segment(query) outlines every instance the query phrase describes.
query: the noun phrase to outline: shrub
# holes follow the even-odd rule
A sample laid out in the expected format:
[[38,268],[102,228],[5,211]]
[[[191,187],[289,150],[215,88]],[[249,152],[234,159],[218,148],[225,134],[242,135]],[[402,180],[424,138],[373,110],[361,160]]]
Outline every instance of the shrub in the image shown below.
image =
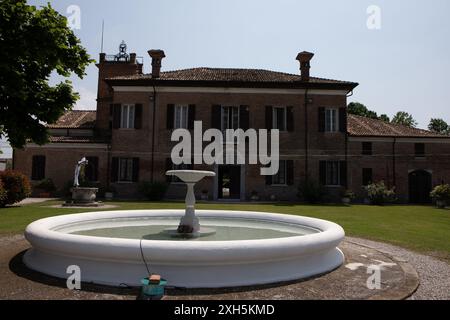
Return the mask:
[[28,178],[20,172],[11,170],[8,170],[0,173],[0,180],[2,180],[4,189],[6,190],[6,197],[0,201],[0,207],[3,207],[7,205],[11,205],[15,203],[19,202],[26,198],[30,196],[31,192],[31,186]]
[[371,184],[366,187],[367,194],[369,199],[372,204],[377,205],[382,205],[388,203],[394,202],[396,200],[395,195],[395,187],[389,190],[383,181],[380,182]]
[[325,188],[323,186],[311,179],[306,179],[299,187],[298,197],[302,200],[309,203],[313,203],[313,204],[321,202],[326,194]]
[[351,190],[347,190],[343,189],[341,193],[341,197],[344,198],[349,198],[350,200],[354,200],[356,197],[355,193]]
[[436,186],[430,194],[430,196],[433,200],[438,201],[449,201],[450,199],[450,185],[448,184],[444,184]]
[[3,183],[1,179],[0,180],[0,204],[6,199],[7,193],[3,185]]
[[166,183],[158,182],[141,182],[139,186],[139,192],[146,198],[151,201],[158,201],[163,199],[164,197],[168,187]]
[[56,191],[56,187],[52,179],[44,179],[36,185],[34,187],[35,189],[39,189],[43,190],[47,192],[52,192]]

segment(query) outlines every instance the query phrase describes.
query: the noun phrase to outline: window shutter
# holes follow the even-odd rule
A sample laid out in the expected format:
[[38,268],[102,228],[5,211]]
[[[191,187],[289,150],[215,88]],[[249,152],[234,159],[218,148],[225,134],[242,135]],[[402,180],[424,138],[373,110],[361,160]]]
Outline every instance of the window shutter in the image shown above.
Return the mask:
[[241,105],[239,109],[240,116],[239,114],[240,119],[239,128],[240,128],[245,131],[249,129],[249,106],[243,105]]
[[287,175],[287,185],[291,186],[294,185],[294,162],[293,160],[290,160],[286,161],[286,163],[287,168],[286,169]]
[[133,176],[132,178],[133,182],[138,182],[139,180],[140,163],[140,159],[138,158],[133,158]]
[[119,158],[114,157],[112,158],[111,173],[111,182],[117,182],[118,180],[119,162]]
[[340,161],[340,185],[344,187],[347,187],[347,162],[345,161]]
[[319,166],[319,175],[320,183],[321,185],[325,185],[327,184],[326,177],[326,161],[320,161]]
[[35,181],[39,181],[45,179],[46,156],[34,156],[32,160],[32,180]]
[[211,127],[217,129],[221,130],[221,118],[222,110],[221,105],[213,105],[212,109],[211,118]]
[[345,108],[340,108],[339,111],[339,126],[340,132],[345,133],[347,133],[347,109]]
[[98,181],[98,164],[99,160],[98,157],[87,157],[88,165],[86,166],[86,170],[85,175],[88,181],[89,181],[93,182]]
[[196,114],[196,105],[189,105],[188,116],[188,128],[189,130],[193,130],[194,129],[194,125]]
[[175,105],[173,104],[168,104],[167,107],[167,120],[166,125],[168,130],[174,129],[174,115]]
[[321,107],[319,108],[318,109],[318,124],[319,132],[325,132],[325,108]]
[[121,104],[114,104],[113,107],[113,128],[115,129],[119,129],[121,125]]
[[266,129],[269,130],[273,129],[273,107],[271,106],[266,106],[265,113],[266,125]]
[[287,107],[286,112],[287,112],[286,116],[287,120],[287,131],[289,132],[293,132],[294,130],[294,116],[293,107]]
[[[166,158],[166,162],[165,166],[166,172],[169,171],[173,170],[173,163],[171,158]],[[171,183],[172,181],[172,176],[170,176],[166,175],[166,181],[167,183]]]
[[142,129],[142,121],[143,105],[141,104],[135,104],[135,122],[134,120],[135,125],[135,129]]

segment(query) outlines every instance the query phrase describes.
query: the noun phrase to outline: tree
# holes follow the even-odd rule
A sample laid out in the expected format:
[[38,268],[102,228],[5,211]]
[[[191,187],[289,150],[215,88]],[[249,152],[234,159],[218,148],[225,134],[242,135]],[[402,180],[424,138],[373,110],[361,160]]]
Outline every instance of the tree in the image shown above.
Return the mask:
[[437,118],[432,118],[430,121],[428,128],[431,131],[442,134],[446,135],[450,135],[450,127],[443,119]]
[[391,122],[395,124],[398,124],[414,128],[417,127],[418,123],[415,120],[412,115],[408,113],[403,111],[399,111],[393,118]]
[[364,104],[357,102],[351,102],[348,106],[348,113],[350,114],[357,115],[365,117],[374,119],[378,119],[378,117],[377,113],[368,109]]
[[385,122],[388,122],[389,124],[390,120],[389,116],[385,115],[387,114],[382,114],[381,116],[380,114],[379,120],[381,120]]
[[56,11],[49,4],[38,9],[27,4],[26,0],[1,0],[0,6],[0,126],[13,148],[21,148],[29,141],[42,145],[48,142],[48,133],[44,123],[54,124],[64,112],[71,109],[78,98],[78,94],[73,92],[71,82],[66,79],[53,87],[49,84],[48,80],[53,71],[62,77],[67,78],[73,73],[82,79],[85,74],[85,69],[92,61],[86,51],[81,45],[79,40],[67,25],[67,19]]

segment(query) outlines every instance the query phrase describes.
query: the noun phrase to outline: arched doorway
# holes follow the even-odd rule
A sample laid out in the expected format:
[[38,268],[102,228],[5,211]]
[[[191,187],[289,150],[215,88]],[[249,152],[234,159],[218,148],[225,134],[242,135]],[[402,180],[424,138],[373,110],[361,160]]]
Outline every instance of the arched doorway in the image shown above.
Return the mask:
[[409,203],[424,204],[431,202],[430,193],[432,189],[432,175],[428,171],[422,170],[416,170],[409,174]]

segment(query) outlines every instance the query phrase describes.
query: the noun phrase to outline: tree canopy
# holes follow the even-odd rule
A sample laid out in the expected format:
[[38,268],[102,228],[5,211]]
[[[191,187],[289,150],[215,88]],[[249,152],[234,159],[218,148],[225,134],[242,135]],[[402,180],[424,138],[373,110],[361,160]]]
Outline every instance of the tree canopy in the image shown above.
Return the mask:
[[71,109],[78,98],[78,94],[73,91],[71,82],[66,79],[55,86],[51,86],[48,81],[50,76],[54,71],[61,76],[67,78],[73,73],[82,79],[85,74],[85,69],[92,61],[87,53],[86,49],[81,46],[80,41],[67,25],[67,19],[52,8],[50,4],[39,8],[27,4],[26,0],[1,0],[0,6],[0,128],[7,137],[11,145],[16,148],[21,148],[29,141],[42,145],[48,142],[48,133],[44,123],[55,123],[64,112]]
[[450,125],[447,124],[443,119],[437,118],[432,118],[430,121],[428,128],[431,131],[442,134],[446,135],[450,135]]
[[400,111],[396,113],[391,122],[395,124],[398,124],[414,128],[417,127],[418,123],[417,122],[413,117],[412,115],[407,112],[403,111]]
[[348,104],[348,113],[351,114],[365,117],[373,119],[376,119],[388,122],[390,121],[389,117],[385,114],[378,116],[377,112],[368,109],[364,104],[357,102],[352,102]]

